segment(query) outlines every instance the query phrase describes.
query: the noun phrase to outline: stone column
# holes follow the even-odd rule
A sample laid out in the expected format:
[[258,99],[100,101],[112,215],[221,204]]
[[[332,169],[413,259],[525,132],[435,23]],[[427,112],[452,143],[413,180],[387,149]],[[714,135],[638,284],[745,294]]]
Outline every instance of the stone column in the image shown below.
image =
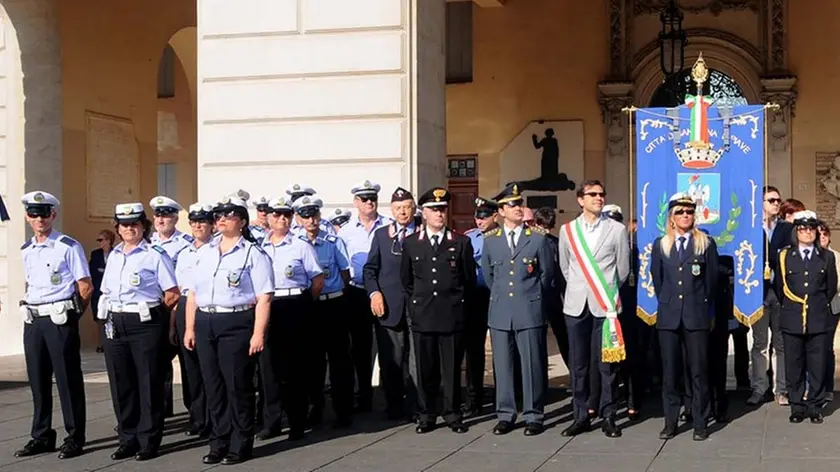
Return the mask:
[[253,195],[279,196],[287,184],[296,180],[313,186],[325,201],[326,209],[352,204],[351,185],[368,179],[381,183],[386,196],[398,185],[416,192],[445,183],[445,0],[239,0],[233,10],[228,0],[198,0],[198,199],[209,201],[242,186]]
[[792,153],[790,143],[790,138],[792,131],[792,120],[795,114],[796,90],[796,77],[789,76],[785,77],[769,77],[761,79],[762,87],[761,100],[766,103],[777,103],[781,108],[776,112],[768,109],[767,116],[767,128],[769,180],[768,184],[777,187],[784,198],[789,198],[792,194]]
[[606,127],[605,166],[605,182],[607,194],[607,202],[621,206],[627,219],[632,218],[629,213],[629,202],[631,189],[629,177],[630,163],[629,155],[630,147],[628,140],[628,115],[622,110],[632,104],[632,96],[633,84],[629,82],[603,82],[598,85],[599,97],[603,121]]

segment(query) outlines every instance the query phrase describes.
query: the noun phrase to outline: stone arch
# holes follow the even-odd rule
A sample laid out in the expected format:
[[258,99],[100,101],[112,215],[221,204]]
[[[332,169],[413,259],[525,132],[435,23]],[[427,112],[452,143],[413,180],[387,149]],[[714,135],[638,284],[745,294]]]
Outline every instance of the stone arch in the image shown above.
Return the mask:
[[[42,189],[54,194],[62,201],[62,105],[60,44],[58,24],[57,0],[0,0],[0,191],[11,214],[11,221],[0,224],[0,299],[6,316],[0,316],[0,331],[19,334],[22,330],[22,318],[15,315],[17,302],[24,297],[24,279],[18,275],[22,273],[22,262],[19,248],[29,233],[20,206],[20,197],[29,190]],[[0,356],[22,353],[22,336],[11,336],[8,342],[0,344]],[[55,227],[61,228],[61,211]]]
[[[685,66],[690,68],[702,52],[704,58],[709,67],[720,71],[735,80],[750,103],[760,103],[762,87],[760,80],[761,67],[760,54],[754,46],[736,35],[715,30],[701,29],[688,29],[687,33],[689,40],[685,53]],[[656,39],[641,49],[634,57],[634,65],[632,72],[634,87],[634,103],[648,104],[663,80],[659,64],[659,51]]]

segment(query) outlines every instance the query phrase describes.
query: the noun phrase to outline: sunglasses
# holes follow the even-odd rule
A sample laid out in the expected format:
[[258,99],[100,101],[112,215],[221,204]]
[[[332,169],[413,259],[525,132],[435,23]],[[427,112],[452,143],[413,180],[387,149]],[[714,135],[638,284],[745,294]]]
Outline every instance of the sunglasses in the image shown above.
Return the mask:
[[33,219],[39,217],[43,218],[47,218],[51,215],[50,211],[36,210],[28,210],[26,213],[28,217],[33,218]]
[[287,218],[291,218],[293,214],[293,210],[275,210],[271,213],[276,217],[280,217],[282,216]]
[[797,231],[802,232],[812,232],[816,231],[816,228],[809,226],[798,226],[797,229]]
[[696,210],[692,209],[680,209],[682,210],[678,210],[674,211],[674,215],[680,216],[681,215],[694,215]]
[[363,203],[370,202],[374,202],[374,203],[378,201],[378,196],[358,196],[359,200]]
[[586,196],[588,196],[593,198],[597,197],[601,197],[602,198],[606,196],[606,193],[604,192],[587,192],[583,194]]
[[229,219],[235,216],[237,216],[237,212],[232,210],[230,211],[224,211],[214,212],[213,216],[215,220],[219,220],[223,218],[227,218]]
[[105,240],[102,238],[98,238],[97,237],[96,242],[102,242]]
[[779,198],[769,198],[765,200],[769,203],[774,204],[782,203],[780,202],[783,201]]

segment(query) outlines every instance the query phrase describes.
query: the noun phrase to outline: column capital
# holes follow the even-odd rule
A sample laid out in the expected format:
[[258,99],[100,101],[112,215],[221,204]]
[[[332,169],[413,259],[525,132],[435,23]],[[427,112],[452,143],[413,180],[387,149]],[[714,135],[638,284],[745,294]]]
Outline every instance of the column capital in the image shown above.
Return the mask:
[[602,82],[598,84],[598,100],[600,105],[602,117],[602,121],[610,127],[613,120],[611,119],[612,115],[621,113],[624,108],[632,105],[633,98],[632,94],[633,88],[633,82]]
[[796,99],[798,94],[796,85],[798,79],[794,76],[768,76],[760,79],[762,85],[761,100],[767,103],[776,103],[781,106],[781,111],[789,111],[791,116],[795,116],[795,109]]

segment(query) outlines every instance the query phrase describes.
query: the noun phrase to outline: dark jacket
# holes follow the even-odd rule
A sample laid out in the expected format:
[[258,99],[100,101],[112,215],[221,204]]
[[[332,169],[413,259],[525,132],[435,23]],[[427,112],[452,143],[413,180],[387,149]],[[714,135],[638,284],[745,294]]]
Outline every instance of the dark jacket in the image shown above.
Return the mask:
[[[830,304],[837,291],[837,274],[834,254],[828,250],[817,249],[806,266],[798,247],[784,248],[779,255],[779,264],[776,268],[775,288],[781,305],[780,314],[780,327],[783,332],[794,334],[813,334],[826,332],[833,328]],[[799,303],[784,293],[785,281],[792,296],[802,299],[807,295],[807,304]],[[803,317],[803,305],[807,305],[806,314]],[[784,260],[784,268],[781,267]]]
[[381,325],[392,328],[398,327],[404,318],[405,310],[405,293],[400,278],[400,271],[401,251],[403,250],[395,240],[397,236],[394,222],[375,231],[366,262],[363,267],[363,277],[366,290],[369,296],[378,291],[382,293],[385,301],[385,315],[377,320]]
[[102,293],[100,289],[106,265],[106,261],[104,255],[104,251],[100,248],[94,250],[90,252],[89,269],[91,276],[93,289],[91,301],[91,308],[94,318],[96,317],[96,310],[98,305],[98,301]]
[[466,311],[465,306],[472,298],[476,285],[476,270],[472,246],[469,238],[454,233],[447,227],[437,249],[433,249],[425,231],[418,232],[405,239],[401,264],[401,278],[409,304],[408,312],[412,329],[419,332],[453,333],[464,329]]
[[694,255],[695,239],[692,235],[681,258],[678,254],[676,241],[667,257],[662,252],[661,237],[656,239],[653,244],[651,272],[658,301],[657,329],[677,330],[682,323],[687,330],[710,330],[714,307],[716,288],[719,278],[718,255],[716,245],[713,238],[709,238],[709,246],[703,254]]
[[[769,267],[773,269],[778,266],[778,255],[780,250],[785,247],[794,245],[795,242],[793,234],[794,228],[793,224],[780,219],[777,223],[768,247],[767,240],[767,233],[763,231],[763,241],[762,246],[765,250],[765,258],[769,263]],[[764,293],[765,299],[773,286],[773,284],[765,280],[764,287]],[[761,269],[763,272],[763,265]]]

